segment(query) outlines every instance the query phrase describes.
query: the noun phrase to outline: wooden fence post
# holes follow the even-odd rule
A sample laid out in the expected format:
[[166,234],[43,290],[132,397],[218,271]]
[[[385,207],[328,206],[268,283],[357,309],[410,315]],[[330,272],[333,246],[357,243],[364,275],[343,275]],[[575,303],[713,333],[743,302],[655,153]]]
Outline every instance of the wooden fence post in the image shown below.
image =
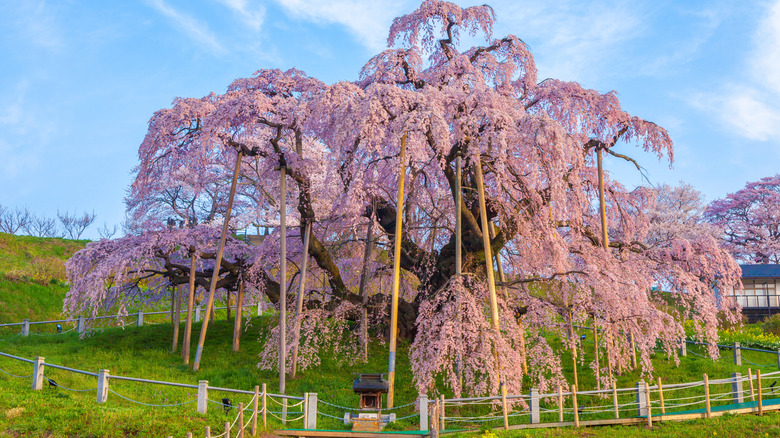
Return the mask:
[[579,427],[580,423],[578,407],[577,394],[577,389],[575,384],[571,388],[573,407],[573,411],[574,417],[575,427]]
[[24,319],[22,325],[22,327],[21,336],[25,337],[29,336],[29,330],[30,324],[29,319]]
[[239,411],[238,416],[238,421],[239,427],[237,435],[238,438],[243,438],[244,434],[244,424],[243,419],[244,405],[243,403],[239,403],[238,407]]
[[210,426],[205,426],[205,430],[204,432],[205,438],[211,438]]
[[445,414],[445,398],[443,394],[441,394],[440,397],[440,409],[439,413],[440,421],[440,425],[439,430],[442,431],[446,429]]
[[536,424],[540,423],[540,402],[539,391],[535,388],[531,388],[529,396],[530,396],[530,421],[532,424]]
[[563,410],[563,394],[561,385],[558,385],[558,406],[559,418],[559,422],[563,422],[564,415]]
[[418,396],[419,404],[420,426],[420,431],[426,431],[429,429],[428,418],[428,404],[429,402],[427,396],[423,395]]
[[262,383],[262,412],[263,426],[264,430],[267,430],[267,390],[266,383]]
[[661,414],[665,414],[665,407],[663,391],[662,382],[660,375],[657,379],[658,390],[659,394],[659,398],[660,404]]
[[635,339],[633,333],[630,333],[629,336],[630,336],[631,356],[632,365],[632,369],[636,369],[637,367],[637,361],[636,346]]
[[739,342],[735,342],[733,346],[733,352],[734,364],[737,365],[742,365],[740,344]]
[[230,438],[230,424],[229,422],[225,422],[224,425],[224,432],[223,436],[226,438]]
[[137,318],[136,323],[138,328],[139,327],[143,326],[144,319],[144,315],[142,310],[139,310],[137,314]]
[[709,381],[708,376],[705,372],[703,375],[704,386],[705,392],[705,410],[706,418],[710,418],[711,416],[710,390],[709,385]]
[[186,438],[193,438],[192,432],[187,432],[186,434]]
[[32,390],[40,390],[43,388],[44,370],[45,366],[44,357],[37,357],[34,360],[33,367],[34,367],[33,371]]
[[197,410],[199,414],[205,415],[207,413],[208,395],[208,380],[200,380],[198,386]]
[[750,391],[751,401],[755,401],[754,385],[753,381],[753,377],[752,373],[751,368],[748,368],[748,375],[749,385]]
[[307,413],[306,422],[305,428],[311,430],[317,429],[317,423],[318,401],[318,393],[308,393]]
[[257,436],[257,419],[258,415],[259,395],[259,386],[256,385],[254,389],[253,409],[253,413],[252,426],[251,432],[253,436]]
[[107,400],[108,391],[109,387],[109,370],[103,369],[99,371],[98,377],[97,400],[98,403],[105,403]]
[[762,391],[761,372],[759,368],[756,372],[757,381],[758,403],[758,411],[759,415],[763,415],[763,400]]
[[743,387],[743,383],[741,377],[741,373],[732,373],[732,403],[737,404],[744,402]]
[[615,419],[619,419],[619,409],[617,393],[616,385],[616,381],[613,379],[611,384],[612,390],[612,396],[613,400],[614,410]]
[[652,409],[650,393],[650,385],[646,383],[645,388],[645,398],[647,402],[647,421],[648,427],[652,428]]

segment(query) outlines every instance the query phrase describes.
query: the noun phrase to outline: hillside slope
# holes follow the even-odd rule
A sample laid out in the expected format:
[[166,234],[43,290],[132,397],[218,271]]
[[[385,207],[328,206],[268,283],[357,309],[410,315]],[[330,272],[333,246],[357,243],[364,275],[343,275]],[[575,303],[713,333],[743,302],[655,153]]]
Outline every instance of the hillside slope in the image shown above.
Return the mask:
[[60,317],[63,299],[68,289],[65,283],[65,262],[77,251],[85,247],[88,240],[75,241],[57,238],[40,238],[28,236],[16,236],[0,232],[0,323],[9,322],[18,322],[24,319],[56,319]]

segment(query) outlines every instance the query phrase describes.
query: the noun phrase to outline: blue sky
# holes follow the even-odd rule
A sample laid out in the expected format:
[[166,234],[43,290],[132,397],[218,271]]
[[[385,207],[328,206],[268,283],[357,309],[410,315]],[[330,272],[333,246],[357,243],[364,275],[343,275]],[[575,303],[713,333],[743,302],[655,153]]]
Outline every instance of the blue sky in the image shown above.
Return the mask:
[[[96,211],[96,225],[121,223],[124,210],[123,199],[148,121],[155,110],[169,106],[176,96],[200,97],[212,91],[221,93],[234,78],[247,77],[259,68],[298,68],[328,83],[356,79],[361,66],[383,47],[392,18],[416,9],[416,1],[382,2],[351,0],[214,0],[78,1],[0,0],[0,205],[26,207],[39,214],[54,216],[57,210]],[[627,111],[668,128],[675,143],[675,167],[623,146],[623,150],[640,159],[652,184],[688,182],[712,200],[742,187],[744,183],[780,172],[780,1],[664,1],[502,0],[489,2],[498,15],[495,37],[513,33],[528,43],[536,57],[541,76],[576,81],[600,91],[617,90]],[[630,187],[643,183],[637,171],[613,159],[606,162],[615,177]],[[95,225],[86,237],[98,237]],[[463,7],[480,3],[458,1]]]

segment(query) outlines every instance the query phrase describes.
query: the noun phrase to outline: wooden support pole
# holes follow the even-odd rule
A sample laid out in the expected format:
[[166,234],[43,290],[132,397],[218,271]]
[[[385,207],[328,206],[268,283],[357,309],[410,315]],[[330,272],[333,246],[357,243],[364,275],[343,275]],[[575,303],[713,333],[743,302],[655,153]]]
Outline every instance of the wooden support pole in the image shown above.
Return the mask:
[[286,340],[287,286],[287,268],[286,241],[286,201],[287,193],[286,168],[283,164],[280,168],[280,273],[280,297],[279,302],[280,306],[279,319],[280,340],[279,351],[279,388],[280,394],[286,394]]
[[181,312],[183,292],[183,286],[174,286],[174,292],[176,296],[175,303],[175,311],[173,321],[173,330],[172,349],[172,353],[176,352],[178,347],[180,322],[181,322]]
[[305,226],[303,248],[303,256],[300,274],[298,293],[296,299],[294,337],[295,341],[292,354],[292,365],[291,376],[295,378],[297,371],[297,362],[300,342],[301,320],[301,316],[303,312],[303,301],[305,293],[305,289],[307,273],[308,255],[312,223],[308,221]]
[[637,368],[637,358],[635,340],[633,333],[629,333],[631,352],[632,368],[635,369]]
[[650,385],[648,384],[646,385],[645,386],[645,396],[647,404],[647,421],[648,427],[652,428],[652,406],[650,392]]
[[234,323],[233,338],[233,352],[238,352],[240,347],[241,327],[242,323],[243,301],[244,299],[245,285],[242,271],[239,281],[239,288],[237,296],[236,311]]
[[657,381],[659,396],[660,405],[661,413],[664,414],[666,413],[665,408],[664,395],[663,393],[662,380],[660,376],[657,379]]
[[267,388],[266,383],[262,383],[262,409],[263,429],[267,431]]
[[257,428],[259,397],[259,386],[256,385],[254,388],[253,409],[253,413],[252,424],[251,432],[252,436],[257,436]]
[[[456,160],[456,179],[455,202],[455,274],[458,279],[462,274],[462,201],[462,155],[459,151]],[[457,359],[458,371],[458,380],[462,391],[463,386],[463,361],[460,353],[458,353]],[[778,350],[778,362],[780,365],[780,350]]]
[[564,417],[563,394],[561,385],[559,383],[558,388],[558,410],[559,422],[563,422],[564,421]]
[[198,371],[200,367],[201,357],[209,323],[208,315],[213,312],[214,302],[214,297],[219,276],[230,219],[240,168],[242,162],[243,154],[240,149],[237,154],[236,163],[223,222],[222,232],[216,257],[209,289],[206,310],[207,317],[203,320],[193,366],[194,371]]
[[603,165],[602,149],[599,147],[596,148],[597,156],[598,186],[599,191],[600,213],[602,237],[602,244],[605,249],[609,248],[606,212]]
[[600,368],[599,359],[598,330],[596,326],[595,317],[593,320],[594,352],[595,361],[596,369],[596,379],[597,389],[599,390],[601,389],[600,384],[600,372],[601,372]]
[[211,438],[211,431],[209,426],[205,426],[204,430],[204,434],[205,438]]
[[614,412],[615,419],[619,419],[619,409],[618,398],[617,393],[616,382],[613,378],[611,381],[612,396],[613,400]]
[[[478,192],[482,235],[490,303],[492,328],[497,336],[500,336],[498,305],[496,292],[495,281],[490,233],[490,228],[487,215],[485,189],[480,157],[478,152],[475,156],[474,169]],[[508,411],[506,403],[506,387],[503,374],[503,367],[500,362],[495,345],[494,344],[493,350],[499,377],[499,386],[501,393],[503,408],[504,426],[505,430],[509,428],[508,417]]]
[[192,326],[195,288],[195,278],[196,260],[193,248],[190,252],[191,261],[190,266],[188,290],[187,306],[187,310],[185,322],[185,329],[183,338],[182,355],[185,365],[189,364],[190,355],[191,335]]
[[243,416],[244,409],[244,405],[243,403],[239,403],[238,407],[239,411],[238,416],[238,427],[239,425],[237,436],[239,438],[243,438],[244,434],[244,414]]
[[225,422],[224,425],[224,432],[223,436],[226,438],[230,438],[230,424],[229,422]]
[[751,401],[755,401],[755,398],[754,385],[752,372],[750,368],[748,368],[748,376],[750,392]]
[[368,290],[367,285],[368,281],[371,258],[374,219],[373,214],[369,216],[369,222],[367,228],[366,242],[364,248],[364,254],[358,293],[362,298],[361,320],[360,322],[361,330],[360,339],[364,361],[368,361],[368,346],[369,342],[368,327]]
[[575,427],[579,427],[580,425],[577,396],[577,390],[576,386],[572,386],[571,388],[573,407],[573,411],[574,417]]
[[571,353],[573,369],[573,374],[574,386],[578,388],[578,373],[576,347],[575,334],[573,326],[573,315],[571,310],[569,310],[568,326],[568,330],[570,338],[571,348]]
[[398,303],[398,299],[400,284],[400,266],[402,235],[403,208],[404,202],[405,160],[405,152],[407,137],[405,132],[401,138],[401,146],[399,160],[399,168],[398,187],[396,209],[396,219],[394,241],[393,278],[393,284],[391,300],[391,313],[390,336],[388,367],[388,381],[389,385],[387,397],[387,406],[389,410],[393,407],[396,358]]
[[705,373],[703,376],[704,385],[705,393],[705,412],[706,418],[711,418],[711,411],[710,392],[708,375]]
[[757,381],[758,403],[758,411],[759,415],[763,415],[763,401],[762,388],[761,375],[761,371],[759,368],[756,372]]

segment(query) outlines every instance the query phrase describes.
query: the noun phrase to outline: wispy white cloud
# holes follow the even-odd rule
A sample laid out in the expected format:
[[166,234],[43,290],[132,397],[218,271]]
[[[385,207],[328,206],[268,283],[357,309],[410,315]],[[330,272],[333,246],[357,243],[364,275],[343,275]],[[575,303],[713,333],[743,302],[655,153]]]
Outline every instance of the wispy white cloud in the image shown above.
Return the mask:
[[700,93],[693,96],[691,102],[695,107],[714,114],[727,126],[731,127],[738,135],[748,139],[762,141],[780,141],[780,0],[776,0],[767,10],[753,37],[753,46],[745,63],[746,76],[734,82],[725,84],[719,89],[712,92]]
[[21,2],[8,2],[0,7],[0,12],[8,18],[21,40],[25,43],[45,49],[54,50],[60,50],[65,44],[64,34],[57,16],[57,11],[52,11],[53,7],[42,0],[33,0]]
[[256,32],[260,30],[264,22],[266,9],[263,5],[252,3],[248,0],[218,0],[218,2],[228,7],[251,29]]
[[176,26],[186,35],[194,41],[213,53],[218,54],[225,52],[222,46],[219,42],[214,33],[209,30],[207,25],[193,17],[177,10],[168,4],[163,0],[147,0],[147,3],[159,12],[173,21]]
[[624,43],[641,35],[645,29],[639,8],[627,2],[598,1],[594,2],[533,0],[533,1],[499,3],[494,5],[498,16],[496,31],[497,35],[512,33],[528,41],[536,57],[540,75],[587,83],[603,77],[615,60],[620,59],[619,52]]
[[386,40],[389,27],[394,17],[403,13],[407,13],[413,10],[396,3],[353,0],[336,0],[332,1],[310,0],[274,0],[293,16],[318,23],[333,23],[343,25],[364,46],[374,51],[382,51],[386,46]]

